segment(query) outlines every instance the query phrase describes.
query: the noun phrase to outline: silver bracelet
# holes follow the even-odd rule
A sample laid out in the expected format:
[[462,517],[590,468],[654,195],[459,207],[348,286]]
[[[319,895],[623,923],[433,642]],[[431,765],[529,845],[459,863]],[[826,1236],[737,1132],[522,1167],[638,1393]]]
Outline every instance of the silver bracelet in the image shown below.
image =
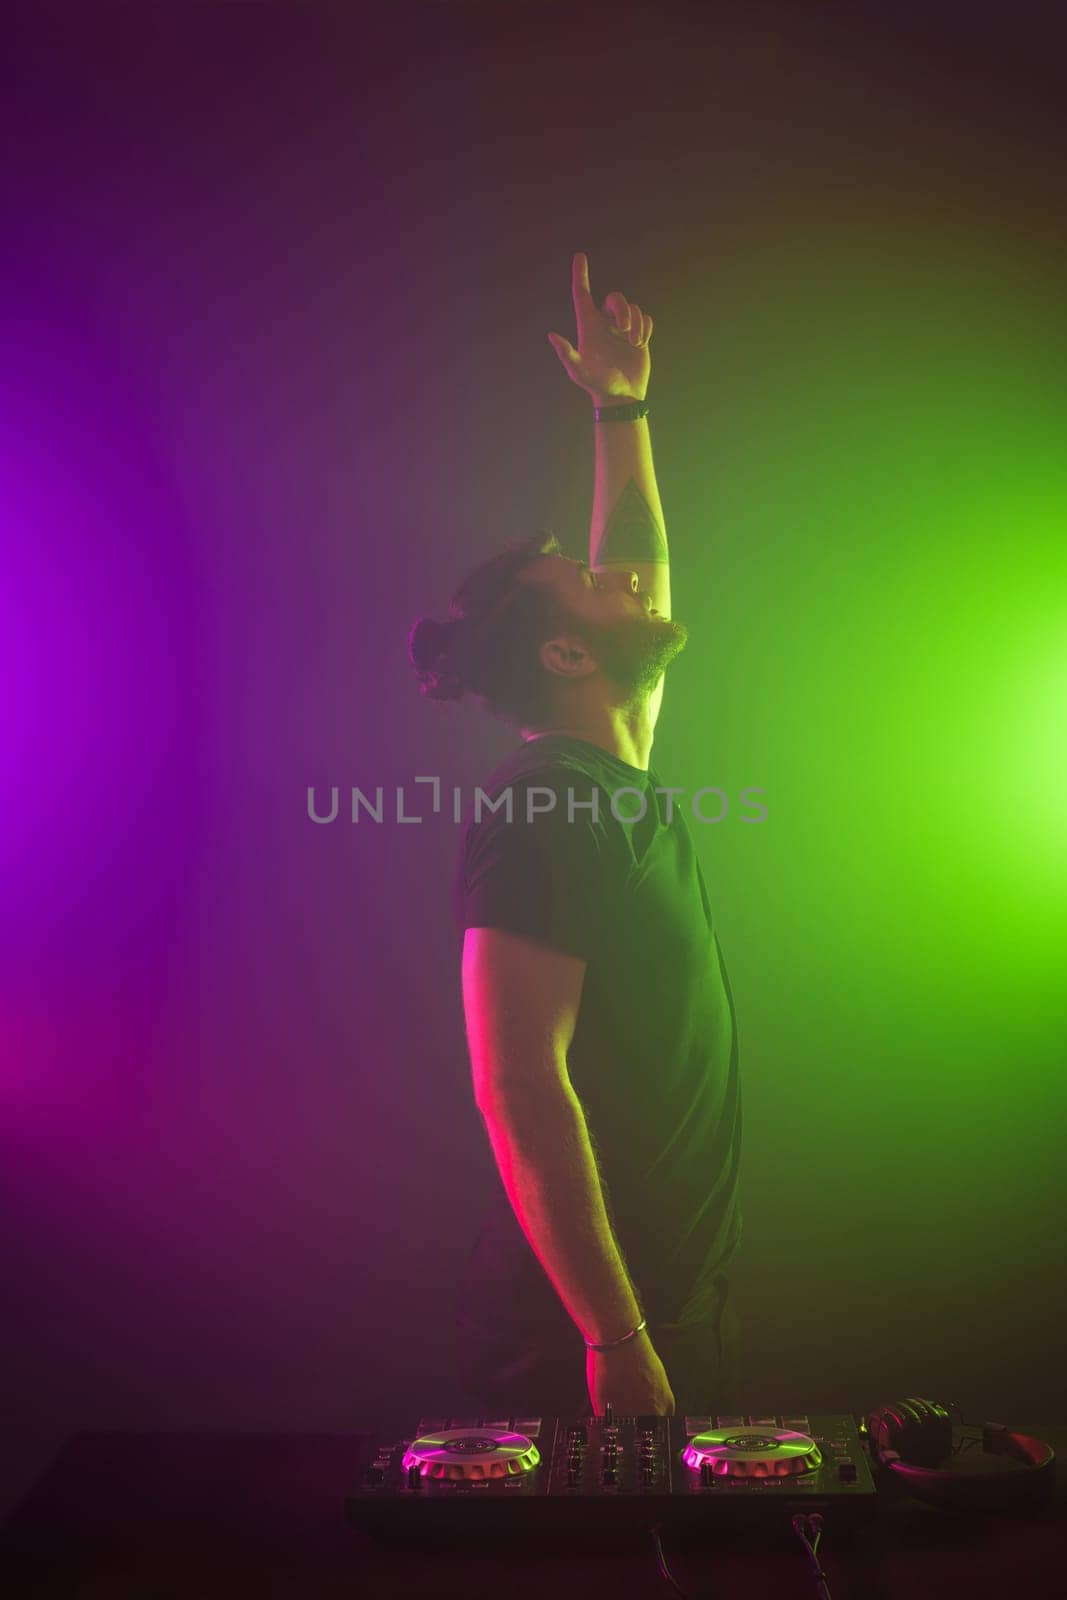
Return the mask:
[[641,1322],[634,1328],[617,1340],[604,1344],[598,1344],[585,1340],[586,1348],[597,1353],[612,1349],[624,1343],[633,1338],[646,1327],[647,1318],[642,1318]]

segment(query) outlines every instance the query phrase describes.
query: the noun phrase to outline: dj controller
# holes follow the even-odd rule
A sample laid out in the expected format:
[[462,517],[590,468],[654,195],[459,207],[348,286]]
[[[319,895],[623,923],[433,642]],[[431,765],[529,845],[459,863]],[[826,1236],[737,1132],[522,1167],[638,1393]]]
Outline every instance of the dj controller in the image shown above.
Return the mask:
[[866,1449],[853,1415],[837,1413],[802,1415],[616,1416],[608,1405],[604,1415],[571,1422],[539,1416],[476,1418],[425,1416],[408,1437],[392,1439],[370,1434],[357,1464],[357,1485],[344,1504],[351,1524],[381,1534],[532,1532],[579,1530],[585,1534],[652,1524],[679,1532],[727,1523],[767,1526],[799,1511],[829,1513],[836,1528],[865,1519],[873,1512],[876,1490]]

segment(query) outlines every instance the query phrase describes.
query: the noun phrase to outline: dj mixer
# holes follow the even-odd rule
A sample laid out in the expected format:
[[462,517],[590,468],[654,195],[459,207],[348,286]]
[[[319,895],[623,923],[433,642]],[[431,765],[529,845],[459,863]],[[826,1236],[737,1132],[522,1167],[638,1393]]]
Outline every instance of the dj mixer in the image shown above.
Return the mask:
[[349,1521],[364,1530],[383,1534],[529,1532],[572,1529],[590,1533],[653,1524],[678,1531],[741,1523],[768,1525],[799,1510],[829,1514],[838,1528],[872,1514],[877,1493],[863,1441],[851,1414],[664,1416],[616,1416],[608,1406],[604,1415],[571,1422],[539,1416],[476,1418],[424,1416],[409,1436],[397,1439],[370,1435],[357,1466],[357,1486],[345,1501]]

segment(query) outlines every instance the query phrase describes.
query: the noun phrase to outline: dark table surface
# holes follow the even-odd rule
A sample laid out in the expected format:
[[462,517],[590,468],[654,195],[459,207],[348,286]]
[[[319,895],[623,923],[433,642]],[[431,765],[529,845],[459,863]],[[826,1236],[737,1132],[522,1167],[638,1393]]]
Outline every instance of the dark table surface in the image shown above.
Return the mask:
[[[248,1595],[258,1600],[412,1596],[453,1597],[668,1597],[677,1594],[659,1573],[651,1543],[635,1532],[608,1549],[559,1548],[550,1537],[520,1547],[384,1545],[349,1526],[342,1503],[356,1483],[360,1436],[352,1433],[93,1433],[75,1435],[8,1519],[0,1538],[0,1578],[6,1595],[22,1600],[230,1600]],[[1067,1425],[1013,1424],[1053,1445],[1058,1455],[1055,1494],[1046,1507],[984,1515],[946,1513],[914,1500],[893,1483],[880,1492],[875,1518],[836,1545],[826,1532],[819,1553],[834,1600],[985,1596],[1053,1596],[1067,1591]],[[770,1541],[756,1534],[730,1536],[699,1547],[674,1541],[668,1529],[662,1536],[669,1569],[690,1600],[814,1596],[817,1589],[803,1550],[790,1533]]]

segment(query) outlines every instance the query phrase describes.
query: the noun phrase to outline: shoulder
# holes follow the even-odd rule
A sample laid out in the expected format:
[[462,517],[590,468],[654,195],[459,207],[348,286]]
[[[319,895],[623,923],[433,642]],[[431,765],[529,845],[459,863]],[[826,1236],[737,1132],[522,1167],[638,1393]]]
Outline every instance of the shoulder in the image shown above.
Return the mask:
[[543,834],[556,834],[565,825],[568,834],[598,834],[603,831],[608,806],[604,796],[596,794],[596,784],[588,774],[562,764],[552,763],[508,774],[483,785],[472,795],[464,838],[473,844],[505,828],[528,830]]

